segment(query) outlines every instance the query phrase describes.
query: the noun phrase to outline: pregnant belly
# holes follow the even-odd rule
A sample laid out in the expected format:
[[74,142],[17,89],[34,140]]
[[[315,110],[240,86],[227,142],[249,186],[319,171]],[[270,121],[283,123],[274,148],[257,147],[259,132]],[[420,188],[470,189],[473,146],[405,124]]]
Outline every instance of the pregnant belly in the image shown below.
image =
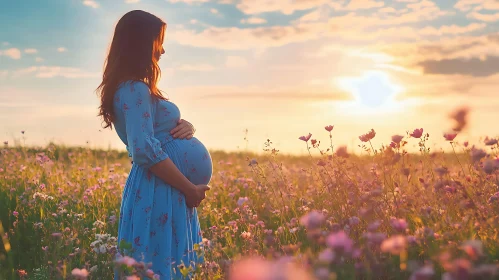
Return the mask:
[[208,184],[211,179],[213,169],[211,156],[206,148],[197,138],[193,137],[190,139],[175,139],[163,145],[163,147],[175,164],[188,179],[194,184]]

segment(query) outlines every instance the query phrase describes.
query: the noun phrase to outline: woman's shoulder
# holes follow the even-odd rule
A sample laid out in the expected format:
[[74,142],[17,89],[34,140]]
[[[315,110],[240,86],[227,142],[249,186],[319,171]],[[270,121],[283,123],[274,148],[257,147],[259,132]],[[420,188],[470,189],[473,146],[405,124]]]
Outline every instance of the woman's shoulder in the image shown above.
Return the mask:
[[126,80],[128,81],[121,82],[118,86],[118,91],[131,91],[133,92],[137,90],[142,91],[144,91],[148,92],[150,90],[148,85],[144,82],[139,80]]

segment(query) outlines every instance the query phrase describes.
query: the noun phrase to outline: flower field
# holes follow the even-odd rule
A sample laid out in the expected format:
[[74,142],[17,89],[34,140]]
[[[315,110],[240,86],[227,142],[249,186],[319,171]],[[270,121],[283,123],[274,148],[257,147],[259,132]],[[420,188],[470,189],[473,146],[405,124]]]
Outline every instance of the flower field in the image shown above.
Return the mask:
[[[205,241],[196,249],[203,251],[206,261],[202,264],[178,264],[186,279],[266,279],[447,279],[498,279],[499,275],[499,165],[497,140],[488,138],[478,146],[456,142],[451,132],[444,136],[455,152],[447,153],[430,151],[426,146],[430,137],[421,128],[402,135],[395,135],[387,146],[374,147],[370,144],[376,133],[374,129],[359,137],[362,155],[351,155],[346,147],[334,147],[334,126],[326,126],[324,132],[330,135],[331,143],[321,143],[309,135],[297,136],[309,149],[311,155],[302,157],[282,155],[267,141],[264,155],[211,151],[214,167],[210,193],[198,208]],[[131,165],[126,153],[82,148],[70,148],[51,144],[41,149],[4,144],[0,156],[0,279],[112,279],[115,266],[128,279],[153,279],[157,277],[146,265],[124,256],[113,262],[118,246],[117,234],[121,194]],[[419,144],[420,153],[406,153],[405,146]]]

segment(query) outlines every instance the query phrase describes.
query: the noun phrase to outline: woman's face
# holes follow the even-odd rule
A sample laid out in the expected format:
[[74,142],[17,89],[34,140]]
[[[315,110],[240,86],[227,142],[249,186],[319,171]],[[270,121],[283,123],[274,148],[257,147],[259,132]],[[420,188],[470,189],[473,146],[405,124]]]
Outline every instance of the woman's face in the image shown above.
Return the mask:
[[163,34],[162,39],[160,49],[158,52],[157,51],[155,55],[157,56],[155,57],[159,62],[159,60],[161,57],[161,55],[165,53],[165,51],[163,47],[164,40],[164,36]]
[[162,47],[164,46],[161,46],[161,50],[159,54],[157,59],[159,60],[161,58],[161,54],[162,56],[165,52],[164,48]]

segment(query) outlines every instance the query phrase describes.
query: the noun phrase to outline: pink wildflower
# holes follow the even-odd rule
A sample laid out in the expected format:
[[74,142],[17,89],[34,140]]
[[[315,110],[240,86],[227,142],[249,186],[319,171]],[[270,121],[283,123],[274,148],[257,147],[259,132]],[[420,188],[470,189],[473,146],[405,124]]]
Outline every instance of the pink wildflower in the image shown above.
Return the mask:
[[331,132],[333,130],[334,126],[335,125],[329,125],[324,128],[329,132]]
[[314,229],[318,227],[324,222],[325,218],[323,214],[319,212],[314,210],[306,214],[300,218],[300,223],[306,227],[308,229]]
[[127,265],[125,266],[131,267],[135,265],[137,263],[135,259],[131,257],[127,256],[122,256],[124,257],[120,257],[115,260],[116,263],[121,265],[122,264]]
[[407,241],[405,237],[401,235],[395,235],[384,241],[381,245],[381,250],[384,252],[389,252],[394,255],[398,255],[399,254],[406,249]]
[[463,244],[462,248],[473,260],[477,260],[479,257],[483,256],[483,246],[481,241],[479,240],[468,240]]
[[404,219],[401,219],[391,218],[390,223],[394,229],[398,231],[403,232],[407,229],[408,224],[407,223]]
[[457,135],[457,133],[445,133],[444,136],[445,140],[449,141],[453,141]]
[[405,136],[397,135],[393,135],[391,139],[393,139],[391,140],[397,144],[401,144],[400,143],[404,137]]
[[319,261],[326,263],[330,263],[334,260],[335,256],[335,253],[329,248],[327,248],[325,249],[319,253],[318,258]]
[[433,267],[429,265],[426,265],[422,267],[413,272],[409,279],[410,280],[432,280],[435,273]]
[[423,133],[423,128],[418,128],[420,129],[414,129],[414,130],[410,135],[411,137],[416,138],[421,138],[421,137]]
[[369,132],[360,136],[359,135],[359,139],[363,142],[368,142],[374,138],[376,134],[377,133],[373,130],[375,129],[371,129]]
[[250,239],[251,237],[251,233],[249,232],[243,231],[240,236],[244,239]]
[[299,139],[300,140],[307,142],[309,142],[307,141],[311,138],[312,134],[310,133],[309,132],[308,136],[300,136]]
[[322,166],[322,167],[326,166],[326,162],[322,160],[319,160],[317,164],[318,166]]
[[349,154],[347,152],[347,147],[345,146],[340,146],[336,151],[336,155],[340,157],[347,158],[349,157]]
[[485,145],[489,146],[494,145],[498,143],[498,140],[496,139],[492,139],[486,138],[485,141]]
[[346,253],[348,253],[352,252],[353,246],[353,241],[348,237],[344,231],[340,231],[336,233],[332,233],[327,237],[326,242],[326,244],[333,249],[337,250],[341,250]]

